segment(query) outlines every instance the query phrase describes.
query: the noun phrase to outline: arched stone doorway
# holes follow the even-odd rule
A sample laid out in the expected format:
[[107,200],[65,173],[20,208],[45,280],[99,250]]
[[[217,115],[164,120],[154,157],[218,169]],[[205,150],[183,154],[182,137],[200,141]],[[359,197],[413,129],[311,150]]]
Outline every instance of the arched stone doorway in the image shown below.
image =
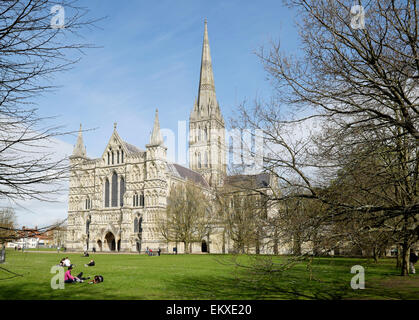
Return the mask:
[[102,241],[100,240],[98,240],[97,243],[99,250],[100,251],[102,251]]
[[205,240],[203,240],[201,246],[201,250],[204,254],[205,251],[205,253],[209,251],[208,250],[207,244]]
[[116,247],[115,237],[112,232],[108,232],[105,237],[105,240],[108,246],[109,251],[115,251]]

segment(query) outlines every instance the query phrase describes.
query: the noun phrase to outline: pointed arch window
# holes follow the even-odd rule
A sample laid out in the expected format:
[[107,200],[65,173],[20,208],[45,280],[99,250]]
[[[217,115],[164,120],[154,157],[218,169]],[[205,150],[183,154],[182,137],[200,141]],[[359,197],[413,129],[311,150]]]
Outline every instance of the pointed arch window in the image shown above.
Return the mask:
[[89,231],[91,220],[91,216],[89,215],[87,220],[86,221],[86,234],[89,235]]
[[85,200],[85,209],[87,210],[91,209],[91,201],[89,197],[88,196]]
[[112,183],[111,181],[112,187],[111,205],[113,207],[117,207],[118,205],[118,177],[115,171],[112,176]]
[[124,163],[124,152],[125,151],[121,150],[121,163]]
[[204,161],[204,166],[207,167],[208,167],[208,154],[209,153],[205,152]]
[[110,154],[108,150],[107,155],[107,163],[109,166],[110,162]]
[[218,139],[218,163],[220,167],[222,164],[222,159],[221,154],[222,156],[221,140],[219,136]]
[[114,163],[114,153],[112,150],[112,166]]
[[139,231],[138,219],[139,218],[135,217],[134,222],[134,233],[138,233]]
[[109,207],[110,190],[110,184],[108,179],[106,179],[105,184],[105,207]]
[[120,153],[118,149],[117,154],[117,164],[119,164],[120,160]]
[[198,153],[198,168],[201,168],[201,153]]
[[123,207],[124,203],[125,186],[125,181],[123,177],[121,177],[120,182],[120,206]]
[[139,205],[142,207],[144,207],[144,194],[145,193],[141,192],[140,197]]

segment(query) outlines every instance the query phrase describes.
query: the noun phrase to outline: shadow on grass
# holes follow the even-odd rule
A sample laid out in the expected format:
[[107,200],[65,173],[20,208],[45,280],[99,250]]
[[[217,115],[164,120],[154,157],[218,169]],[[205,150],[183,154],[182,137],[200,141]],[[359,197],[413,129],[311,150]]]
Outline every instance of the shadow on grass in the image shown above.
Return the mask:
[[293,278],[289,277],[280,280],[270,281],[269,279],[259,280],[226,277],[222,278],[218,277],[201,278],[193,277],[184,277],[166,282],[167,289],[178,292],[180,299],[200,299],[215,300],[222,299],[245,300],[250,299],[254,300],[303,299],[319,299],[323,300],[338,299],[342,299],[347,293],[350,288],[325,285],[316,281],[303,281],[299,278]]

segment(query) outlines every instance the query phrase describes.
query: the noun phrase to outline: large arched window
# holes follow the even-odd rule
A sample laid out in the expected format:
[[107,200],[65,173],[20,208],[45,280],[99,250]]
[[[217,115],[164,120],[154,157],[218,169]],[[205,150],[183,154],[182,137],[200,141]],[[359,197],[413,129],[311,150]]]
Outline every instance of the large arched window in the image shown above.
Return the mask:
[[221,140],[219,136],[218,139],[218,165],[220,166],[222,165],[222,161],[221,154],[222,156]]
[[138,204],[142,207],[144,207],[144,194],[145,193],[141,192],[140,197],[140,204]]
[[198,153],[198,168],[201,168],[201,153]]
[[139,232],[138,219],[139,218],[135,217],[134,222],[134,233],[138,233]]
[[91,217],[89,215],[88,218],[86,221],[86,234],[90,235],[89,234],[89,229],[91,221]]
[[115,171],[112,176],[112,189],[111,206],[113,207],[117,207],[118,205],[118,177]]
[[121,177],[120,184],[120,206],[123,207],[124,203],[125,186],[125,182],[123,177]]
[[109,202],[110,194],[110,184],[108,179],[106,179],[105,184],[105,207],[109,207],[110,206]]

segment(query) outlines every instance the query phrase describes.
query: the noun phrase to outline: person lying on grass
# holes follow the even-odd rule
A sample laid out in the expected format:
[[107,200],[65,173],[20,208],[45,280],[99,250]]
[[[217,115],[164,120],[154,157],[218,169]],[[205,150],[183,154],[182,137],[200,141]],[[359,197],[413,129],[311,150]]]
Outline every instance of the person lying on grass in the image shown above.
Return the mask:
[[66,257],[63,262],[63,265],[67,267],[73,266],[72,265],[68,257]]
[[84,282],[82,281],[90,279],[90,277],[84,278],[82,277],[83,273],[84,272],[81,272],[75,277],[71,275],[71,271],[73,268],[71,265],[66,272],[64,277],[65,283]]
[[97,283],[103,282],[103,276],[99,275],[96,275],[93,280],[88,283],[91,284],[99,284]]
[[64,266],[64,262],[65,258],[62,258],[60,261],[59,266],[65,267]]
[[95,266],[95,263],[93,259],[91,259],[89,263],[84,265],[86,267]]

